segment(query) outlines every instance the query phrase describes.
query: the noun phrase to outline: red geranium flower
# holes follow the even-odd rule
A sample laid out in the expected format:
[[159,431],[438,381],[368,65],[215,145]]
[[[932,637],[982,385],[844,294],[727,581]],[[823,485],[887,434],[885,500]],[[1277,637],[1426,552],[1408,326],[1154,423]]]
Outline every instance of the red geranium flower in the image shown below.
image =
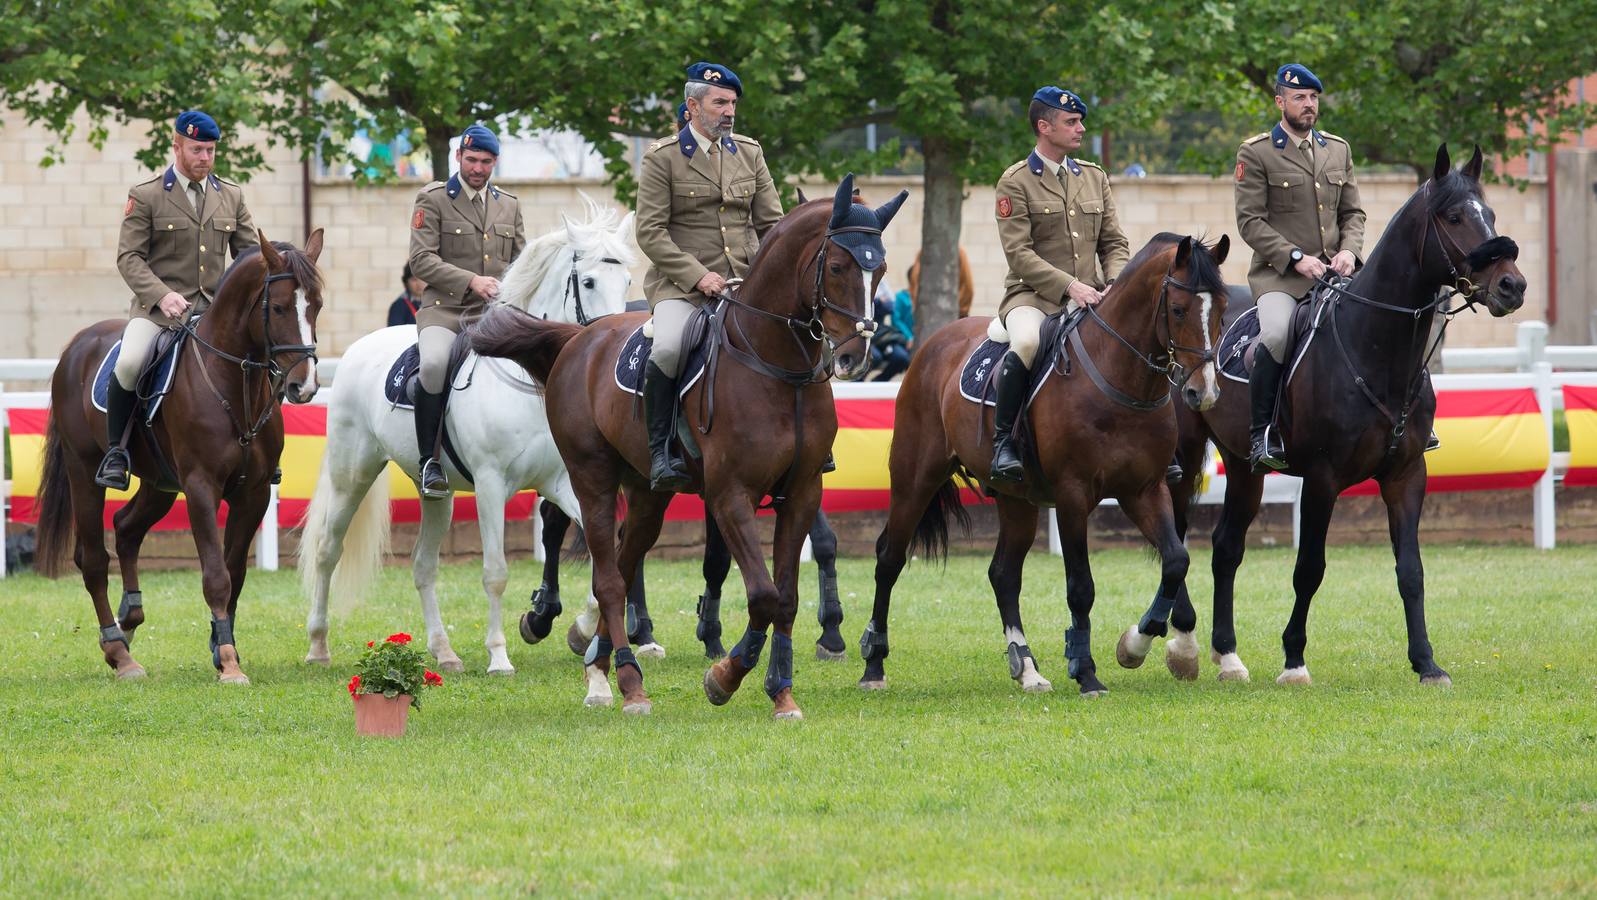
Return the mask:
[[442,676],[429,670],[424,672],[424,680],[427,685],[437,686],[442,684],[443,680]]
[[361,683],[360,675],[354,675],[350,680],[347,686],[352,697],[358,693]]
[[412,641],[411,635],[402,632],[393,634],[386,638],[386,642],[398,644],[407,644]]
[[374,641],[368,641],[366,645],[369,649],[370,648],[374,647]]

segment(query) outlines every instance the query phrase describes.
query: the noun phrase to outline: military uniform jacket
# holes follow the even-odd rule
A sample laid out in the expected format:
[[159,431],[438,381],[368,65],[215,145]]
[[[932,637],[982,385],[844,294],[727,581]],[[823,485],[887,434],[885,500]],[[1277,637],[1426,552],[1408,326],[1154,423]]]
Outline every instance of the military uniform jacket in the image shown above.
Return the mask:
[[1255,251],[1248,276],[1250,288],[1256,298],[1269,291],[1283,291],[1297,298],[1306,294],[1313,282],[1293,270],[1290,255],[1293,249],[1328,262],[1338,251],[1346,250],[1361,258],[1366,218],[1354,179],[1350,148],[1341,137],[1313,131],[1314,159],[1312,165],[1278,123],[1272,131],[1251,137],[1240,145],[1235,172],[1235,204],[1239,235]]
[[483,188],[484,214],[480,219],[457,173],[446,182],[431,182],[418,193],[412,215],[409,260],[413,274],[427,283],[416,317],[418,328],[438,325],[457,331],[486,308],[488,300],[467,291],[472,276],[500,277],[526,244],[518,198],[490,183]]
[[711,270],[729,279],[744,277],[758,248],[760,237],[784,214],[759,142],[737,133],[722,139],[713,155],[700,145],[686,126],[676,136],[656,141],[645,153],[637,198],[636,242],[651,264],[644,280],[644,294],[651,308],[662,299],[681,298],[698,305],[706,298],[693,288]]
[[164,173],[135,186],[129,192],[120,231],[117,264],[124,281],[133,292],[129,316],[147,318],[167,328],[179,323],[159,310],[158,301],[169,292],[176,291],[192,304],[191,312],[200,312],[208,305],[227,266],[229,251],[234,258],[259,242],[239,184],[211,175],[207,177],[200,210],[195,211],[174,168],[170,167]]
[[1037,307],[1052,315],[1065,307],[1068,286],[1079,279],[1100,290],[1119,275],[1129,257],[1128,242],[1119,225],[1107,175],[1098,165],[1067,158],[1059,169],[1064,181],[1051,172],[1036,151],[1007,169],[996,185],[996,218],[1001,242],[1009,267],[1000,316],[1019,306]]

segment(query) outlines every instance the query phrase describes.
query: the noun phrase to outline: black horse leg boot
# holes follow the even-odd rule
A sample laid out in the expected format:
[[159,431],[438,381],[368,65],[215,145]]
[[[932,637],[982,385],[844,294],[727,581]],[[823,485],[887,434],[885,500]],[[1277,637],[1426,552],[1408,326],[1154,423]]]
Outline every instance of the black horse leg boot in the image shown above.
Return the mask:
[[136,394],[121,387],[116,378],[112,377],[109,382],[107,398],[107,419],[108,449],[96,473],[95,483],[100,486],[118,490],[127,490],[129,486],[130,459],[126,449],[121,445],[136,404]]
[[1024,404],[1030,379],[1028,371],[1017,354],[1011,351],[1005,353],[1000,365],[997,382],[994,434],[994,451],[989,478],[995,482],[1017,483],[1023,480],[1024,464],[1014,445],[1012,434],[1017,417]]
[[668,376],[652,361],[646,366],[643,401],[650,453],[650,488],[656,492],[681,491],[688,487],[690,478],[684,462],[672,452],[672,441],[675,419],[677,380]]
[[429,392],[418,384],[415,396],[415,425],[420,458],[418,482],[422,496],[427,499],[441,499],[450,496],[450,486],[435,453],[439,443],[439,430],[442,424],[444,399],[443,394]]
[[1261,344],[1255,351],[1254,366],[1250,379],[1251,418],[1249,459],[1252,472],[1257,473],[1288,468],[1282,445],[1273,423],[1280,383],[1281,366],[1272,356],[1267,348]]

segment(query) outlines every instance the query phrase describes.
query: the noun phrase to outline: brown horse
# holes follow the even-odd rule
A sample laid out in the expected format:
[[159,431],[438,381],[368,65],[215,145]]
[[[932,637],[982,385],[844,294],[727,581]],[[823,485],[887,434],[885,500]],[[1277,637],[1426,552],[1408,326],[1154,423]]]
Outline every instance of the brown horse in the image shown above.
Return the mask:
[[[74,558],[95,607],[103,656],[119,678],[143,678],[145,671],[129,652],[134,633],[144,618],[137,563],[141,544],[149,529],[172,508],[178,488],[184,495],[202,572],[203,592],[212,617],[210,642],[213,662],[223,683],[249,683],[240,668],[233,635],[234,617],[244,582],[249,545],[268,507],[271,485],[284,442],[280,397],[304,404],[316,394],[315,322],[322,304],[321,277],[314,263],[322,248],[322,230],[312,233],[303,252],[287,244],[270,244],[262,233],[260,247],[241,254],[224,274],[209,310],[182,326],[187,333],[173,382],[152,426],[135,426],[128,442],[133,471],[140,479],[136,496],[114,515],[117,555],[122,574],[123,598],[114,616],[107,595],[108,556],[103,533],[105,490],[94,483],[95,468],[107,448],[105,416],[92,403],[91,388],[102,359],[119,338],[124,322],[105,320],[80,331],[68,344],[54,372],[41,492],[37,560],[44,575],[59,576],[68,544],[76,533]],[[219,504],[229,503],[224,538],[218,523]]]
[[[875,603],[861,643],[864,689],[885,688],[888,615],[892,591],[913,542],[931,556],[946,555],[949,516],[968,524],[954,476],[990,483],[998,508],[1001,529],[989,571],[1006,640],[1010,675],[1028,692],[1052,689],[1038,671],[1020,622],[1019,597],[1023,562],[1037,532],[1039,507],[1054,505],[1063,551],[1072,624],[1065,637],[1068,672],[1088,697],[1105,692],[1091,655],[1089,614],[1095,597],[1086,544],[1088,516],[1104,497],[1113,497],[1161,555],[1163,579],[1144,623],[1149,634],[1163,634],[1173,611],[1178,636],[1169,643],[1166,663],[1180,679],[1196,678],[1195,613],[1179,604],[1189,557],[1177,533],[1164,473],[1176,445],[1177,427],[1168,402],[1173,384],[1188,407],[1204,410],[1217,400],[1219,387],[1213,360],[1227,293],[1219,269],[1230,247],[1225,235],[1212,248],[1190,237],[1159,234],[1132,259],[1097,307],[1082,313],[1070,341],[1060,338],[1060,365],[1036,389],[1029,408],[1030,449],[1023,483],[1015,485],[988,482],[993,424],[985,405],[961,397],[962,370],[985,336],[988,319],[965,319],[937,332],[915,355],[898,395],[890,457],[891,489],[888,523],[878,540]],[[1035,366],[1040,374],[1054,366],[1054,354],[1043,353]]]
[[[741,641],[706,673],[703,686],[712,704],[725,704],[757,663],[771,624],[776,626],[765,682],[777,719],[802,717],[792,693],[792,628],[798,604],[797,579],[801,546],[820,503],[821,470],[838,426],[828,376],[857,380],[869,367],[870,296],[884,254],[880,235],[908,193],[875,210],[851,202],[852,180],[849,175],[830,204],[813,200],[794,209],[767,234],[736,297],[727,297],[710,323],[711,359],[719,358],[719,376],[710,368],[682,398],[682,413],[699,449],[690,490],[702,494],[742,572],[748,597],[749,625]],[[638,314],[607,317],[583,328],[497,308],[474,328],[473,345],[479,354],[512,358],[545,387],[551,428],[579,500],[592,559],[594,593],[600,605],[600,627],[585,660],[589,706],[610,703],[608,676],[612,651],[625,712],[646,713],[652,708],[623,622],[627,591],[641,558],[657,539],[671,493],[652,493],[648,484],[649,457],[645,429],[632,396],[616,387],[614,371],[624,343],[646,317]],[[767,496],[783,498],[777,507],[772,573],[766,571],[755,521],[756,506]],[[618,488],[626,495],[625,521],[617,548],[616,499]]]
[[[1323,333],[1310,341],[1302,337],[1284,394],[1287,473],[1304,478],[1300,507],[1301,541],[1293,577],[1295,603],[1282,637],[1285,659],[1280,684],[1310,684],[1304,655],[1308,609],[1325,573],[1325,538],[1339,493],[1372,477],[1388,510],[1389,528],[1407,630],[1409,663],[1424,684],[1449,685],[1450,676],[1436,663],[1426,629],[1419,527],[1427,479],[1424,448],[1437,404],[1426,366],[1439,341],[1429,342],[1433,322],[1479,302],[1498,318],[1521,307],[1527,282],[1516,266],[1517,246],[1494,230],[1495,215],[1484,201],[1479,180],[1483,159],[1479,146],[1461,171],[1452,171],[1445,144],[1438,151],[1432,176],[1396,214],[1360,271],[1345,285],[1327,289],[1313,311]],[[1222,680],[1248,680],[1248,672],[1238,655],[1233,620],[1233,583],[1244,554],[1246,533],[1260,506],[1264,476],[1249,473],[1249,393],[1242,389],[1203,414],[1178,414],[1186,478],[1173,489],[1182,535],[1186,534],[1186,503],[1195,491],[1207,440],[1215,442],[1228,472],[1223,512],[1213,534],[1214,609],[1211,647]]]

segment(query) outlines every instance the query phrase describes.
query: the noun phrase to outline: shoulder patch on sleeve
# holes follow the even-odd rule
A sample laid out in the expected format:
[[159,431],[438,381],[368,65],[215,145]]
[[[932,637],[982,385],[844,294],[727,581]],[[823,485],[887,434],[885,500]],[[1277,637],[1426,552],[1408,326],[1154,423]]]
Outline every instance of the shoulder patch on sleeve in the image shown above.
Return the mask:
[[1235,180],[1239,182],[1243,181],[1245,172],[1245,162],[1239,159],[1236,164],[1234,172]]
[[996,204],[996,213],[999,218],[1007,218],[1011,216],[1013,211],[1013,207],[1011,199],[1006,196],[998,196]]
[[126,217],[131,214],[135,206],[135,199],[131,194],[127,197],[123,215]]
[[418,208],[414,212],[412,222],[412,228],[418,230],[424,227],[426,218],[424,209]]

